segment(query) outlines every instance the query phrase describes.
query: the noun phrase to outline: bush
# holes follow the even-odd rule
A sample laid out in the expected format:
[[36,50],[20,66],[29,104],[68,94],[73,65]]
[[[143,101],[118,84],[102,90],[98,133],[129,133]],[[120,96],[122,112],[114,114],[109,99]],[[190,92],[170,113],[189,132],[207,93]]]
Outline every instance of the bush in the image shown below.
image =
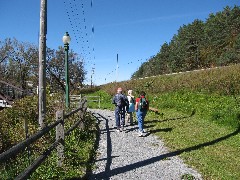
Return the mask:
[[[88,162],[90,157],[94,155],[94,146],[96,134],[95,119],[89,115],[84,116],[85,123],[84,124],[84,129],[75,129],[70,135],[66,137],[65,146],[65,159],[64,166],[60,168],[56,168],[57,157],[55,152],[53,151],[47,159],[36,171],[32,176],[32,179],[45,179],[63,177],[80,177],[84,175],[87,166],[92,165]],[[5,151],[26,138],[26,136],[30,136],[39,130],[37,108],[37,97],[27,97],[15,102],[13,107],[1,111],[0,122],[0,148],[1,152]],[[55,141],[55,128],[50,132],[33,144],[22,153],[13,157],[5,163],[0,164],[0,179],[12,179],[25,169]],[[47,95],[47,105],[48,109],[45,121],[49,124],[55,122],[55,113],[57,109],[62,108],[62,103],[59,99],[58,94],[51,96]],[[79,118],[79,113],[76,113],[66,120],[64,125],[66,130],[76,122]],[[24,130],[24,123],[27,123],[28,131]]]

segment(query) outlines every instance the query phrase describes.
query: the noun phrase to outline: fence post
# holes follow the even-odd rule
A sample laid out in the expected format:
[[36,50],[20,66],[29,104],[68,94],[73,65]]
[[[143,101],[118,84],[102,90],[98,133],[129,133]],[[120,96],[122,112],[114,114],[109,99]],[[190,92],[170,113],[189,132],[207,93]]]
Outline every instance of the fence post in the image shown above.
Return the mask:
[[80,129],[84,129],[84,124],[83,119],[84,115],[83,110],[84,110],[83,103],[84,99],[81,99],[79,106],[80,109],[81,107],[81,110],[79,112],[79,117],[81,120],[80,125],[79,123],[79,127]]
[[57,164],[60,168],[63,164],[64,158],[64,119],[63,119],[64,117],[64,111],[62,110],[58,110],[56,113],[56,121],[57,121],[61,119],[63,120],[62,123],[59,123],[56,127],[56,140],[57,142],[60,138],[61,139],[59,144],[56,149],[57,149],[57,153],[58,159]]
[[99,100],[99,110],[100,108],[100,102],[101,96],[98,96]]
[[[28,131],[28,120],[24,119],[24,125],[25,133],[25,137],[26,139],[29,138]],[[31,163],[30,160],[30,146],[28,146],[27,149],[28,153],[26,154],[28,154],[28,158],[29,164]]]

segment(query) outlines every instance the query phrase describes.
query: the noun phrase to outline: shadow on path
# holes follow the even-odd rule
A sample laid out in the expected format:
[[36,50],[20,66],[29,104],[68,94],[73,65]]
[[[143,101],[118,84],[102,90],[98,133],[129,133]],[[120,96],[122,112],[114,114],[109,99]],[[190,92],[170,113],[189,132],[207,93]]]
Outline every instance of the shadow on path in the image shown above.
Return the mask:
[[[116,168],[111,170],[107,169],[107,171],[99,173],[94,175],[95,179],[108,179],[113,176],[119,174],[124,173],[128,171],[134,170],[134,169],[148,165],[167,158],[179,155],[185,152],[189,152],[200,149],[207,146],[213,145],[219,142],[227,139],[238,134],[240,131],[240,126],[238,129],[233,132],[229,134],[211,141],[200,144],[183,149],[171,152],[165,154],[141,161],[121,167]],[[111,160],[111,157],[110,158]]]
[[[98,113],[97,112],[98,117],[94,114],[93,114],[95,118],[99,121],[100,121],[100,118],[106,121],[105,126],[105,132],[102,132],[102,134],[106,133],[107,139],[107,158],[101,159],[102,160],[107,160],[106,163],[105,169],[104,173],[105,173],[104,175],[105,178],[103,179],[110,179],[110,175],[109,177],[106,175],[105,174],[109,174],[110,173],[110,169],[112,161],[112,158],[116,158],[111,156],[112,150],[111,135],[110,137],[109,123],[108,125],[109,120],[103,116]],[[90,173],[92,176],[92,171],[90,171],[85,178],[88,179],[87,177],[89,177]],[[98,139],[98,143],[99,145],[99,141]]]
[[[131,164],[113,169],[112,170],[110,169],[112,161],[112,158],[114,158],[117,156],[113,157],[111,156],[112,150],[112,146],[109,128],[108,121],[108,119],[97,113],[98,117],[97,116],[93,114],[100,123],[101,119],[105,120],[106,122],[107,143],[107,158],[104,158],[97,161],[107,160],[104,172],[99,172],[101,173],[94,174],[89,170],[86,175],[82,178],[73,178],[70,180],[91,179],[101,179],[108,180],[113,176],[133,170],[156,162],[161,160],[165,160],[167,158],[173,157],[181,154],[185,152],[189,152],[200,149],[204,147],[210,146],[227,139],[240,133],[240,126],[233,132],[224,136],[218,138],[214,140],[203,143],[197,145],[167,153],[141,161]],[[188,117],[184,117],[180,118],[166,119],[162,121],[173,120],[182,119]],[[100,138],[99,136],[97,142],[99,146],[99,143]],[[171,128],[167,129],[165,130],[167,131],[171,131]]]

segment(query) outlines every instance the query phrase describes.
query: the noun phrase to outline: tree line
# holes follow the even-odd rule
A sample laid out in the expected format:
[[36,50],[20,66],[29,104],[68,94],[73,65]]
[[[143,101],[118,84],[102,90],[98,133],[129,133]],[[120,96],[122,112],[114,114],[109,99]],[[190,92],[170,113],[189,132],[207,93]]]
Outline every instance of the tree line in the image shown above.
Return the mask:
[[131,79],[150,76],[186,71],[205,68],[235,64],[240,62],[240,7],[235,5],[233,8],[227,6],[221,11],[215,14],[211,13],[205,22],[196,18],[191,24],[181,26],[178,31],[172,38],[169,43],[165,42],[161,47],[159,52],[154,56],[149,58],[146,62],[141,65],[137,71],[132,74]]
[[[8,82],[23,89],[24,90],[29,89],[28,82],[31,82],[35,88],[38,86],[38,74],[39,54],[38,47],[30,43],[21,42],[14,38],[7,38],[4,40],[0,40],[0,80],[3,81]],[[64,60],[65,54],[64,47],[59,46],[57,50],[47,48],[46,59],[46,81],[48,89],[52,92],[56,92],[60,90],[65,91],[65,84],[64,86],[65,79]],[[83,86],[83,81],[85,80],[86,74],[84,67],[83,59],[79,58],[79,56],[73,50],[69,50],[69,69],[70,89],[73,90]],[[5,88],[1,87],[1,92]]]

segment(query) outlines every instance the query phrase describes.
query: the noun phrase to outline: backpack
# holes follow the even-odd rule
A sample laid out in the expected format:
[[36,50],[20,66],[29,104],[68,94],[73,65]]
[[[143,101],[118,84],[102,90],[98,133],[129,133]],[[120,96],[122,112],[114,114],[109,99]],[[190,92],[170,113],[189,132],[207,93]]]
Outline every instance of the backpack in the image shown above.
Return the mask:
[[123,107],[128,105],[128,102],[125,101],[129,101],[125,98],[124,97],[123,95],[117,95],[116,100],[116,105],[119,107]]
[[142,110],[149,108],[148,107],[148,103],[146,99],[146,98],[141,97],[139,103],[139,109]]
[[132,97],[131,96],[130,103],[135,104],[135,99]]

